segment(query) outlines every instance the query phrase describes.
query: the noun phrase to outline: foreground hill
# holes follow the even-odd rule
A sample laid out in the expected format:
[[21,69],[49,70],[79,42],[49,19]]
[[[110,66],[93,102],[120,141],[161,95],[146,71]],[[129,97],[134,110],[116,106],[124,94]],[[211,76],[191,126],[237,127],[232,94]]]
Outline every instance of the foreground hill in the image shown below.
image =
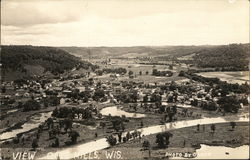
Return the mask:
[[2,65],[1,68],[3,75],[7,79],[13,80],[16,79],[30,76],[47,74],[54,75],[60,74],[66,71],[70,70],[74,68],[93,69],[97,67],[86,61],[81,61],[76,57],[63,50],[57,48],[51,47],[46,47],[24,46],[1,46],[1,61]]

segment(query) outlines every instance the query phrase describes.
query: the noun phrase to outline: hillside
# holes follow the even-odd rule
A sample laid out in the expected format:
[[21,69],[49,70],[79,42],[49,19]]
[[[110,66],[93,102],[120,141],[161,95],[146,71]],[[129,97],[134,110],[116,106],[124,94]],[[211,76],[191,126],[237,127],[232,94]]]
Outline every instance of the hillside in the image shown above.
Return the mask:
[[200,52],[194,56],[193,55],[194,62],[198,67],[202,67],[203,68],[207,67],[216,68],[219,70],[226,71],[237,71],[248,70],[249,58],[250,60],[249,44],[229,44],[231,45],[219,46],[209,49],[205,49]]
[[156,60],[160,60],[176,59],[181,60],[187,62],[187,58],[189,63],[191,63],[199,67],[205,68],[208,67],[216,68],[220,70],[248,70],[248,64],[250,56],[249,48],[249,44],[231,44],[229,45],[213,45],[191,46],[146,46],[124,47],[88,47],[90,48],[84,47],[62,47],[60,48],[74,55],[87,58],[131,58],[152,57]]
[[1,61],[2,65],[1,68],[3,75],[7,79],[13,80],[14,79],[31,76],[36,75],[41,75],[45,74],[56,75],[72,69],[74,68],[93,69],[97,67],[86,61],[81,61],[76,57],[63,50],[57,48],[51,47],[46,47],[24,46],[1,46]]
[[195,52],[197,52],[205,48],[209,48],[209,46],[136,46],[132,47],[82,47],[60,47],[60,49],[62,49],[76,56],[79,56],[89,58],[128,58],[145,57],[149,56],[151,57],[168,56],[172,57],[173,56],[180,56],[189,54]]

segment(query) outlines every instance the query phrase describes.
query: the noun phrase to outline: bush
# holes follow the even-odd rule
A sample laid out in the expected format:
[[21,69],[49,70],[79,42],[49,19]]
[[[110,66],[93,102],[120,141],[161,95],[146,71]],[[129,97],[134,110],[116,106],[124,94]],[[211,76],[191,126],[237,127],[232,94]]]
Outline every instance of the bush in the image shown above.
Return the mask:
[[33,100],[28,100],[23,106],[23,111],[26,112],[27,111],[38,110],[42,107],[41,106],[37,101]]
[[116,145],[117,141],[118,140],[111,135],[107,137],[107,142],[112,146]]

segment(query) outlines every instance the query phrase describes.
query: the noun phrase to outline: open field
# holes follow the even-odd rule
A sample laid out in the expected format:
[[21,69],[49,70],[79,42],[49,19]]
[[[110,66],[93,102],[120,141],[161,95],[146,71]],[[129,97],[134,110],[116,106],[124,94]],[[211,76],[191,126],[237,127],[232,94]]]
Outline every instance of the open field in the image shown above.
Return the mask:
[[[237,124],[233,132],[229,123],[224,123],[216,124],[216,132],[212,135],[210,128],[211,125],[205,125],[205,130],[203,130],[203,126],[200,127],[200,131],[197,131],[197,127],[191,127],[169,131],[174,135],[170,139],[170,143],[167,149],[158,149],[156,142],[156,135],[152,135],[148,136],[132,141],[125,143],[118,144],[117,146],[104,150],[108,152],[115,151],[120,151],[125,159],[130,159],[135,158],[142,159],[149,156],[148,150],[143,150],[142,144],[144,140],[148,140],[151,145],[151,158],[162,158],[166,156],[166,153],[184,153],[194,153],[196,149],[200,148],[200,144],[205,144],[211,146],[219,146],[234,147],[238,147],[242,145],[249,145],[249,123],[243,122]],[[105,157],[105,152],[100,152],[104,155],[99,156]],[[211,158],[215,156],[217,155],[211,155]]]
[[240,71],[236,72],[207,72],[199,73],[197,74],[205,77],[209,77],[218,78],[223,81],[227,81],[229,83],[234,83],[243,84],[247,82],[249,85],[250,80],[248,79],[250,79],[249,75],[249,71]]

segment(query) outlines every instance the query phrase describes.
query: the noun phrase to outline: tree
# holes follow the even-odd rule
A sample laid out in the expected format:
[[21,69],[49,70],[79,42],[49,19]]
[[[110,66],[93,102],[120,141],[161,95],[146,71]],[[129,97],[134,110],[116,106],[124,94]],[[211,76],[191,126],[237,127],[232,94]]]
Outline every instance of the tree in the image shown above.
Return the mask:
[[181,70],[182,71],[180,71],[178,76],[182,77],[185,76],[185,72]]
[[118,140],[121,144],[122,140],[122,132],[118,132],[117,136],[118,134]]
[[150,146],[150,142],[147,140],[145,140],[142,145],[142,146],[144,150],[148,150]]
[[200,124],[197,124],[197,131],[201,130],[200,129]]
[[148,99],[148,95],[145,95],[143,98],[143,102],[148,102],[149,98]]
[[45,108],[47,108],[49,105],[47,101],[45,100],[43,103]]
[[94,92],[93,99],[96,101],[100,101],[101,99],[105,97],[105,93],[103,89],[98,89]]
[[24,112],[34,110],[39,110],[41,106],[40,105],[37,101],[30,99],[32,100],[29,100],[26,102],[25,103],[23,106],[23,110]]
[[152,74],[152,75],[156,75],[154,76],[158,75],[158,73],[157,69],[153,69]]
[[65,128],[64,128],[67,133],[68,128],[69,129],[71,130],[72,129],[72,125],[73,123],[71,119],[66,118],[63,122],[63,123],[65,126]]
[[218,103],[222,109],[226,112],[230,112],[237,113],[240,107],[240,104],[237,98],[235,97],[237,96],[225,96],[221,98],[218,101]]
[[139,71],[139,75],[142,75],[142,71]]
[[170,132],[163,132],[165,133],[160,133],[156,135],[156,143],[157,143],[159,148],[164,148],[168,147],[169,143],[169,138],[173,136]]
[[112,121],[112,125],[115,131],[117,132],[122,129],[122,126],[123,124],[121,119],[117,119]]
[[151,157],[151,151],[150,142],[147,140],[145,140],[142,145],[143,149],[144,150],[148,150],[149,152],[149,157]]
[[236,125],[236,123],[234,122],[230,122],[230,125],[232,128],[233,131]]
[[52,118],[48,118],[46,121],[48,128],[48,129],[53,128],[54,124],[53,119]]
[[134,90],[133,90],[131,95],[130,93],[130,98],[132,102],[137,102],[138,98],[138,94],[136,90]]
[[170,144],[169,138],[173,136],[172,133],[168,132],[164,132],[166,133],[163,133],[163,135],[165,138],[165,143],[168,148],[169,142]]
[[35,150],[38,146],[38,140],[37,139],[33,139],[32,144],[32,148]]
[[51,97],[46,100],[50,103],[48,104],[51,104],[52,106],[56,106],[60,104],[60,99],[59,98],[55,96],[51,96]]
[[169,70],[173,70],[173,65],[169,65]]
[[177,112],[177,106],[175,105],[171,107],[173,113],[176,114]]
[[140,124],[140,125],[142,129],[144,125],[142,120]]
[[130,132],[127,132],[126,137],[127,142],[132,136],[131,136]]
[[6,91],[6,87],[4,85],[2,88],[2,93],[5,93]]
[[147,75],[150,73],[147,71],[144,73]]
[[130,78],[133,74],[133,71],[129,71],[128,74]]
[[88,81],[88,82],[91,87],[94,83],[94,79],[93,78],[89,78]]
[[210,128],[212,132],[213,135],[216,129],[215,124],[212,124],[210,127]]
[[52,143],[52,147],[59,147],[59,141],[58,137],[56,137],[54,143]]
[[156,143],[157,143],[159,148],[165,148],[164,138],[162,134],[157,134],[156,137]]
[[116,138],[111,135],[107,137],[107,142],[112,146],[114,146],[117,142]]
[[72,130],[69,134],[70,139],[71,137],[71,142],[72,144],[76,144],[77,140],[77,138],[81,135],[76,131]]
[[54,117],[58,117],[59,111],[57,107],[56,107],[52,113],[53,118]]
[[100,126],[104,129],[106,125],[106,123],[102,122],[100,122]]

